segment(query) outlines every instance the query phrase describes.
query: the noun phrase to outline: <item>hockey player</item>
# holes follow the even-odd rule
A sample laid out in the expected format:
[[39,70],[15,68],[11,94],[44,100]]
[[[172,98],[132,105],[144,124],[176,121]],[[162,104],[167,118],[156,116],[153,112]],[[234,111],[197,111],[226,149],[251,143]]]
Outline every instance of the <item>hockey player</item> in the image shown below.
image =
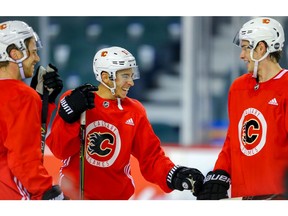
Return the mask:
[[[28,200],[51,199],[64,199],[63,193],[57,185],[53,185],[53,180],[43,165],[41,149],[41,109],[42,107],[41,98],[43,91],[43,84],[49,91],[49,117],[51,115],[52,110],[56,108],[55,101],[57,95],[61,92],[63,85],[56,68],[51,64],[47,67],[48,73],[42,66],[38,68],[37,72],[33,78],[31,84],[34,89],[29,86],[21,80],[32,77],[35,65],[41,60],[36,51],[41,47],[39,38],[32,28],[22,21],[7,21],[0,24],[0,125],[0,200]],[[37,89],[38,93],[34,90]]]
[[231,182],[231,198],[242,197],[242,199],[286,199],[283,195],[284,191],[284,182],[283,182],[285,170],[288,166],[288,103],[288,70],[281,67],[279,62],[284,44],[284,32],[280,23],[274,19],[267,17],[259,17],[251,20],[244,24],[234,39],[234,43],[241,47],[240,59],[246,63],[248,72],[235,80],[230,87],[228,99],[228,110],[230,123],[228,129],[226,139],[214,167],[213,171],[209,172],[205,178],[203,187],[197,198],[199,200],[215,200],[224,198],[228,198],[228,191]]
[[181,191],[185,189],[190,190],[196,196],[202,185],[204,177],[198,169],[175,165],[165,154],[160,144],[160,140],[155,134],[148,120],[145,109],[141,103],[137,100],[127,97],[128,91],[134,84],[134,79],[139,78],[139,73],[134,56],[124,48],[118,47],[109,47],[98,51],[94,56],[93,67],[96,78],[100,83],[98,87],[88,84],[83,85],[75,89],[65,92],[60,98],[59,108],[52,125],[51,132],[47,138],[47,145],[56,157],[63,160],[60,176],[60,185],[64,192],[72,199],[80,199],[79,193],[80,169],[79,162],[80,140],[79,136],[80,126],[80,114],[86,110],[86,137],[85,156],[84,173],[84,199],[99,200],[128,200],[134,193],[134,183],[131,175],[130,160],[131,154],[138,160],[141,172],[145,179],[160,186],[162,190],[168,193],[175,189]]

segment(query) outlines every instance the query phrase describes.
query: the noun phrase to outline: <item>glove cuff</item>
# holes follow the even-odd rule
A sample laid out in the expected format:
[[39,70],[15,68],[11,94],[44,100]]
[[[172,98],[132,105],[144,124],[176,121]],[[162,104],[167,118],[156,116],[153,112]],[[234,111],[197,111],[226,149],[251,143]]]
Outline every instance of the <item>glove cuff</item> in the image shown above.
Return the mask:
[[231,182],[230,176],[226,171],[222,170],[217,170],[213,171],[209,171],[204,180],[204,185],[207,182],[217,182],[217,183],[222,185],[223,186],[228,190],[230,186]]
[[172,185],[174,185],[173,183],[173,179],[175,175],[176,175],[179,170],[180,167],[181,169],[181,166],[177,165],[175,165],[169,172],[166,179],[167,184],[170,189],[174,190],[176,188]]
[[[84,100],[86,100],[81,92],[73,92],[73,99],[71,99],[71,95],[69,95],[63,98],[60,102],[59,114],[62,119],[69,123],[73,123],[79,119],[82,112],[85,111],[85,106],[86,102],[81,102]],[[75,101],[80,102],[77,104],[75,104]]]

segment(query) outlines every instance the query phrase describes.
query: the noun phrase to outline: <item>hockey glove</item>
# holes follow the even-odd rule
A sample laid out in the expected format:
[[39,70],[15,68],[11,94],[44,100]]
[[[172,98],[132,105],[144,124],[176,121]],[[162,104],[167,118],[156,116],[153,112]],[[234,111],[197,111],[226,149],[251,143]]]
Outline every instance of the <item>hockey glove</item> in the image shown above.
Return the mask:
[[52,185],[52,188],[45,192],[43,196],[42,195],[42,200],[69,200],[69,198],[64,195],[62,191],[58,185],[54,185],[53,187]]
[[201,191],[197,197],[197,200],[217,200],[221,199],[228,198],[228,191],[231,182],[229,174],[226,171],[222,170],[214,170],[216,171],[212,171],[208,172],[204,181],[204,184]]
[[69,123],[73,123],[79,119],[82,112],[86,111],[87,109],[91,109],[95,107],[94,101],[95,95],[93,92],[98,90],[98,87],[94,86],[90,84],[86,84],[81,86],[80,86],[73,90],[70,95],[68,95],[61,100],[60,103],[59,114],[61,118],[65,121]]
[[46,69],[42,66],[38,67],[35,74],[32,79],[30,85],[33,89],[34,88],[40,95],[42,99],[43,91],[43,85],[48,89],[49,93],[49,98],[48,96],[49,103],[55,103],[56,98],[59,94],[61,91],[63,87],[63,83],[59,75],[58,70],[56,67],[51,64],[49,64]]
[[191,190],[194,196],[197,196],[202,187],[204,178],[203,174],[198,170],[198,169],[175,165],[168,173],[166,181],[168,185],[172,190],[176,189],[181,191],[186,190]]

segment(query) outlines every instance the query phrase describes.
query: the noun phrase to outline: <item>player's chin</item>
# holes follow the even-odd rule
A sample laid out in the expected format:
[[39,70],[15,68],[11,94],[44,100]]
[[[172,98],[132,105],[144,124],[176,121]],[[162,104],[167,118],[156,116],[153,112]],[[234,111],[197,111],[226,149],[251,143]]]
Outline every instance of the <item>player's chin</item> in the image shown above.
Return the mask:
[[33,75],[33,70],[32,72],[28,71],[30,72],[25,73],[25,77],[27,78],[31,78]]
[[128,91],[122,91],[120,95],[119,93],[120,98],[123,99],[127,97]]
[[129,90],[130,89],[122,88],[120,92],[118,93],[120,93],[120,97],[123,98],[125,98],[128,94]]

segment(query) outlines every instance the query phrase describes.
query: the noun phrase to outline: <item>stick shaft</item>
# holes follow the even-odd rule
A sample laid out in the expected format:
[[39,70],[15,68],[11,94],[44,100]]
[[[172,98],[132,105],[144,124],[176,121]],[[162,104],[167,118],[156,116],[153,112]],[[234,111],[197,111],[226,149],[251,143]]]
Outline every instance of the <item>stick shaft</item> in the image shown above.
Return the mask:
[[45,146],[45,142],[47,131],[47,121],[48,109],[48,105],[49,101],[48,100],[49,96],[49,92],[47,88],[44,87],[44,84],[43,86],[43,91],[42,106],[41,123],[41,150],[43,158],[44,158]]
[[80,119],[80,154],[80,177],[79,175],[80,181],[80,199],[83,200],[84,198],[84,164],[85,158],[84,160],[85,144],[85,136],[86,130],[85,132],[86,118],[86,113],[85,111],[81,114]]

